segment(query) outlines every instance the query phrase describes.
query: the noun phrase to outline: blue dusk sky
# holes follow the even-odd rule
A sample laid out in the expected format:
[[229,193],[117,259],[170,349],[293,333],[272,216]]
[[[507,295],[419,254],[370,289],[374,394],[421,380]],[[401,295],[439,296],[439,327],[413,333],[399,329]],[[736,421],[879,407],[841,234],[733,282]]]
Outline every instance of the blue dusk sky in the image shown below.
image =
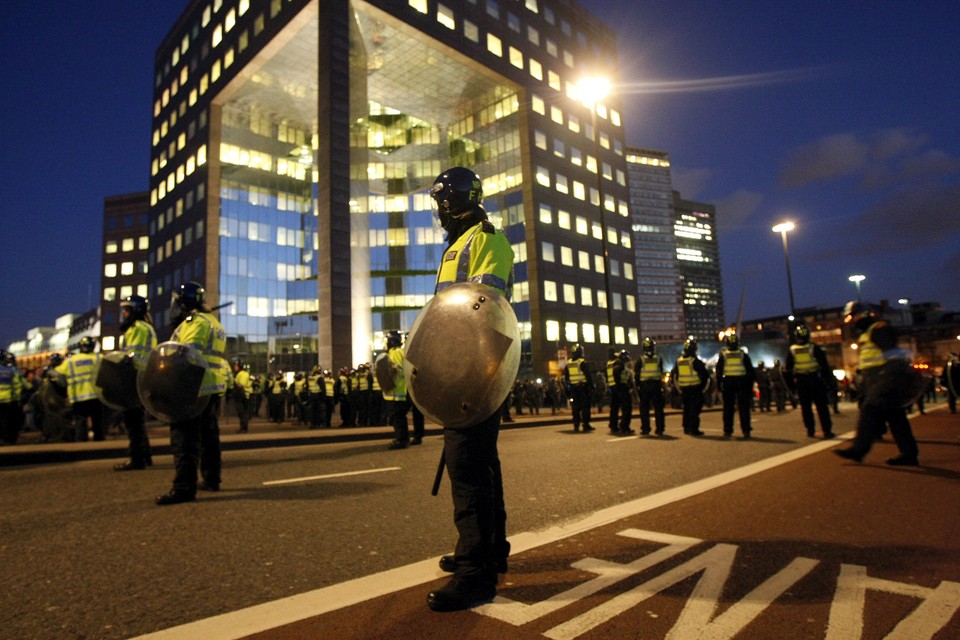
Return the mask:
[[[614,89],[621,95],[627,144],[669,152],[675,186],[686,199],[715,204],[727,318],[734,322],[742,295],[744,319],[783,315],[790,308],[781,238],[770,227],[786,219],[797,225],[787,238],[796,306],[839,306],[857,295],[847,276],[862,273],[864,299],[940,303],[948,310],[960,310],[960,41],[960,2],[940,0],[849,2],[833,0],[740,0],[583,0],[581,4],[609,23],[617,34],[621,65]],[[10,4],[0,22],[0,234],[0,348],[23,337],[31,327],[51,324],[58,315],[92,309],[99,296],[103,198],[148,189],[154,51],[187,3],[183,0],[43,0]]]

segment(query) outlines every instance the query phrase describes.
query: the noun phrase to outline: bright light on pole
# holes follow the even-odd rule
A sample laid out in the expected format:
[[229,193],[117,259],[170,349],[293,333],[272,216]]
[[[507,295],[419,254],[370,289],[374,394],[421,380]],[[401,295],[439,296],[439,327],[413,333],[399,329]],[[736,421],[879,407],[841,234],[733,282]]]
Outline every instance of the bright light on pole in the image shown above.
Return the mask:
[[596,157],[597,186],[599,203],[599,219],[602,235],[601,241],[604,264],[604,284],[607,301],[606,310],[609,338],[612,344],[614,328],[612,313],[612,297],[609,278],[609,253],[607,239],[607,227],[605,218],[604,197],[602,179],[602,169],[600,137],[597,124],[597,106],[610,92],[611,86],[610,81],[605,77],[585,77],[571,87],[570,96],[584,105],[590,111],[592,132]]
[[786,221],[772,227],[772,231],[781,235],[783,250],[785,258],[790,306],[791,315],[796,315],[791,273],[788,250],[787,233],[795,228],[794,222]]
[[849,281],[854,283],[856,287],[858,299],[858,303],[862,301],[861,288],[861,281],[865,280],[866,276],[861,274],[857,274],[851,275],[848,278]]

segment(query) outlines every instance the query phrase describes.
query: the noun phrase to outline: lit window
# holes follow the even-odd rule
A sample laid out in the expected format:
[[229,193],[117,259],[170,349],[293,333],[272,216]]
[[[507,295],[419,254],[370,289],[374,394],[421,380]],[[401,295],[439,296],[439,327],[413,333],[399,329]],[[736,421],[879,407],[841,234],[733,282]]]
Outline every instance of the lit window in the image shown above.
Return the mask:
[[109,287],[104,289],[103,298],[104,302],[105,301],[111,302],[116,300],[116,287]]
[[508,50],[510,63],[516,68],[523,69],[524,65],[523,56],[519,49],[517,49],[514,47],[510,46]]
[[581,299],[581,305],[586,306],[593,306],[593,299],[592,290],[588,287],[581,287],[580,295]]
[[465,37],[473,42],[479,42],[479,30],[477,25],[467,20],[463,20],[463,32]]
[[408,3],[410,7],[423,14],[427,14],[428,9],[426,0],[409,0]]
[[133,238],[126,238],[122,240],[121,247],[122,251],[126,252],[134,250],[135,242]]
[[547,78],[548,76],[548,85],[552,88],[557,91],[561,91],[561,85],[560,78],[558,74],[552,71],[548,71]]
[[578,264],[579,268],[586,270],[590,270],[590,254],[585,251],[578,251]]
[[563,119],[563,113],[561,109],[555,106],[551,106],[551,120],[557,123],[562,125],[564,120]]
[[117,276],[117,265],[113,263],[109,263],[104,265],[104,276],[108,278],[113,278]]
[[544,187],[548,187],[551,185],[549,171],[545,167],[539,166],[537,168],[536,179],[537,183]]
[[147,250],[149,247],[149,236],[140,236],[138,239],[138,250]]
[[222,40],[223,35],[223,31],[222,26],[218,24],[213,30],[212,39],[212,45],[214,48],[218,46]]
[[586,192],[585,185],[578,181],[573,181],[573,195],[579,200],[583,201],[586,197]]
[[146,298],[148,295],[148,285],[144,284],[138,284],[137,287],[137,295]]
[[593,257],[596,259],[594,260],[595,264],[595,272],[601,274],[605,272],[603,257],[599,255]]
[[498,57],[502,57],[503,53],[502,48],[502,44],[501,40],[492,34],[487,34],[487,48],[489,52]]
[[120,288],[120,295],[121,299],[125,299],[133,294],[133,289],[132,285],[125,285]]
[[588,230],[589,225],[587,219],[581,216],[576,216],[575,221],[575,228],[577,232],[583,235],[588,235]]
[[451,30],[455,30],[455,21],[453,11],[448,7],[442,4],[438,4],[437,17],[437,22]]
[[561,247],[561,265],[573,267],[573,252],[571,248],[563,246],[565,247]]
[[555,258],[554,247],[553,243],[543,241],[542,244],[542,259],[546,262],[555,262]]
[[547,224],[552,224],[553,220],[552,213],[552,209],[547,205],[540,205],[539,216],[540,222]]
[[547,149],[547,136],[542,132],[538,130],[535,130],[535,146],[540,149],[545,150]]
[[565,158],[565,145],[563,141],[559,139],[554,139],[554,155],[560,158]]
[[578,340],[578,328],[577,323],[573,322],[564,322],[564,328],[565,340],[571,343],[576,343]]
[[559,323],[553,320],[549,320],[545,322],[545,327],[546,339],[549,341],[555,342],[559,340],[560,335],[559,328]]
[[250,0],[240,0],[238,7],[238,12],[240,16],[244,15],[249,8]]
[[525,7],[529,10],[534,13],[538,13],[538,0],[525,0]]
[[107,241],[105,248],[105,253],[110,254],[117,253],[119,247],[117,241]]
[[546,301],[557,302],[557,291],[556,282],[548,280],[544,280],[543,287],[544,296],[544,300]]
[[591,323],[584,323],[582,327],[583,337],[584,342],[591,343],[596,343],[595,329],[595,325]]
[[575,285],[571,284],[563,284],[564,302],[568,304],[577,304],[576,295],[576,289]]
[[228,32],[232,30],[236,23],[236,13],[234,9],[231,9],[227,14],[225,20],[225,31]]
[[571,230],[571,221],[569,212],[562,210],[558,210],[558,226],[563,229]]
[[558,192],[566,194],[569,193],[568,184],[566,176],[558,174],[555,177],[555,187]]
[[544,100],[538,96],[534,95],[531,98],[531,107],[533,111],[542,115],[546,113]]
[[530,72],[531,76],[538,80],[542,80],[543,78],[542,67],[540,63],[534,59],[531,58],[529,62],[530,66]]
[[592,237],[596,239],[602,239],[602,227],[597,221],[591,224]]

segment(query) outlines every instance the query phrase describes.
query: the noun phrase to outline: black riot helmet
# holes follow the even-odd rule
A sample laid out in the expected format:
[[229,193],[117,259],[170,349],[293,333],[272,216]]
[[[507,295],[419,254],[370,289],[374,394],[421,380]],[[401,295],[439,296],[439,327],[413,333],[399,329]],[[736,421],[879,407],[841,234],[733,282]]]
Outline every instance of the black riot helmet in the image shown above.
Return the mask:
[[692,337],[687,339],[684,343],[683,348],[683,355],[688,357],[692,357],[696,355],[698,350],[698,344],[696,340]]
[[800,324],[795,327],[793,333],[795,343],[799,345],[807,345],[810,341],[810,329],[805,325]]
[[402,345],[402,338],[400,332],[396,330],[391,330],[386,333],[386,342],[388,349],[399,347]]
[[454,220],[461,220],[468,216],[481,204],[483,199],[482,182],[479,176],[473,171],[463,167],[454,167],[443,172],[436,178],[429,194],[437,203],[441,226],[448,231],[451,224]]
[[739,338],[735,332],[731,332],[724,337],[724,343],[727,349],[731,350],[735,350],[739,348]]
[[628,350],[624,349],[619,352],[619,356],[620,360],[626,362],[631,360],[631,356]]
[[575,344],[571,351],[571,358],[575,360],[583,357],[583,347],[579,344]]
[[79,348],[80,352],[85,353],[93,353],[96,345],[96,341],[91,336],[85,336],[80,340],[79,344]]
[[193,281],[181,284],[172,294],[170,316],[171,314],[171,323],[176,326],[185,319],[186,316],[195,311],[208,311],[204,304],[205,298],[205,290],[202,285]]
[[876,321],[876,313],[873,308],[858,301],[851,301],[845,304],[843,312],[843,320],[844,324],[852,324],[854,328],[854,332],[858,335],[866,330],[872,324]]
[[120,329],[124,331],[134,324],[135,320],[146,320],[149,308],[148,300],[138,295],[132,295],[124,298],[120,303],[120,314],[121,318],[120,325]]
[[643,339],[642,346],[642,351],[644,355],[649,356],[654,356],[656,352],[656,343],[654,339],[648,337]]

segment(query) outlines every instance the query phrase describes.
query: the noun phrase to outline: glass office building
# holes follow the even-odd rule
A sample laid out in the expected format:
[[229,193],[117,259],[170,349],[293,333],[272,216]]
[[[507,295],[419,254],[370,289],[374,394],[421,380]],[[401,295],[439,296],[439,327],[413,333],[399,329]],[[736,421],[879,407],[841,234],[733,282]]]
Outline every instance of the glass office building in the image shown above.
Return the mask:
[[681,199],[679,192],[673,191],[675,216],[674,227],[677,258],[683,290],[683,301],[687,332],[699,340],[716,340],[720,331],[726,327],[724,316],[724,302],[719,257],[718,240],[716,234],[716,210],[715,205]]
[[371,359],[388,329],[407,331],[433,293],[436,270],[445,245],[427,192],[437,174],[453,165],[473,168],[484,179],[485,207],[513,245],[516,258],[512,302],[521,327],[524,375],[542,375],[555,368],[558,349],[579,341],[594,359],[603,359],[607,347],[639,344],[636,289],[623,137],[618,96],[593,103],[577,101],[578,81],[599,73],[616,80],[616,49],[612,31],[573,2],[468,0],[445,4],[426,0],[196,0],[190,3],[157,52],[150,199],[149,292],[159,327],[167,324],[170,293],[184,280],[202,283],[228,334],[228,356],[242,356],[258,370],[353,366]]

